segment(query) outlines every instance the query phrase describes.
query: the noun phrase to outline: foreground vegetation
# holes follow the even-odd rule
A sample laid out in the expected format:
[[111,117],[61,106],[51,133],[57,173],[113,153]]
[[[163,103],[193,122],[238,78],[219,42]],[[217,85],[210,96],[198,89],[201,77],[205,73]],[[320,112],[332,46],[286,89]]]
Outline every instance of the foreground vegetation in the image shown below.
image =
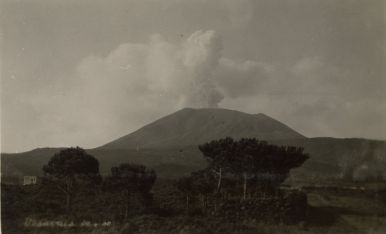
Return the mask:
[[291,147],[278,147],[252,139],[243,139],[237,142],[230,138],[210,142],[200,146],[201,151],[208,161],[208,167],[177,180],[157,179],[156,172],[141,165],[127,163],[111,168],[111,174],[103,177],[99,174],[99,162],[80,148],[68,148],[53,156],[43,169],[45,176],[38,184],[29,186],[9,185],[2,184],[2,233],[235,233],[383,233],[385,224],[386,206],[383,189],[377,191],[363,190],[349,192],[337,189],[313,189],[309,186],[307,190],[280,189],[280,185],[287,177],[291,169],[300,166],[308,157],[301,148]]
[[[303,221],[296,223],[288,223],[273,221],[262,221],[253,217],[248,219],[229,221],[220,217],[192,213],[188,214],[181,208],[179,212],[165,212],[166,207],[178,201],[173,201],[161,196],[153,201],[154,208],[158,206],[160,210],[151,209],[145,212],[133,209],[128,220],[120,222],[112,222],[110,226],[86,227],[74,227],[70,228],[56,227],[27,227],[22,225],[26,222],[26,214],[31,218],[42,220],[69,220],[67,216],[54,214],[53,216],[42,214],[41,210],[34,211],[32,203],[33,195],[28,193],[27,188],[16,191],[18,195],[13,202],[12,209],[7,209],[7,205],[3,204],[3,211],[2,223],[3,233],[67,233],[119,234],[126,233],[253,233],[286,233],[290,234],[301,233],[329,233],[333,234],[348,233],[373,233],[386,233],[386,191],[384,187],[377,192],[373,190],[359,191],[340,191],[336,189],[325,189],[319,188],[307,191],[308,207],[307,215]],[[164,194],[168,189],[165,185],[172,182],[159,180],[154,186],[154,196]],[[16,188],[7,186],[3,199],[12,199],[12,191],[7,190]],[[99,224],[112,219],[112,214],[106,211],[103,217],[107,220],[99,219]],[[81,223],[89,218],[85,216],[74,220]],[[23,215],[16,215],[15,205],[19,211],[23,210]],[[179,206],[183,206],[183,200],[181,196]],[[82,202],[76,200],[74,208]],[[24,213],[29,209],[31,213]],[[175,190],[171,194],[177,194]]]

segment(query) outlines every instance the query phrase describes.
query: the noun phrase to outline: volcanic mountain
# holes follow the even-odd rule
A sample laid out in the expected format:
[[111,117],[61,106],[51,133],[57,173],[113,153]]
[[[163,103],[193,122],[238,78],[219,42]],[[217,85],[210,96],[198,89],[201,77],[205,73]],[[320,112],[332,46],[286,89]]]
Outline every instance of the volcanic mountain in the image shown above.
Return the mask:
[[[279,145],[291,145],[303,147],[310,157],[302,167],[293,173],[302,178],[325,178],[329,177],[340,178],[345,177],[349,178],[364,174],[373,173],[376,177],[386,169],[386,142],[362,139],[310,138],[306,137],[280,122],[264,114],[249,114],[227,109],[197,109],[185,108],[146,125],[136,131],[104,145],[87,151],[99,160],[102,174],[108,174],[111,167],[126,162],[144,164],[155,169],[159,177],[177,177],[195,170],[205,167],[206,163],[198,149],[198,144],[225,137],[241,138],[252,137]],[[41,148],[18,154],[1,154],[1,167],[3,176],[42,175],[42,166],[61,148]]]
[[212,140],[223,138],[229,136],[234,138],[251,137],[267,140],[292,139],[304,139],[305,137],[282,123],[264,114],[248,114],[237,111],[222,109],[197,109],[185,108],[149,124],[130,134],[122,137],[99,148],[102,149],[136,149],[141,148],[148,149],[177,148],[197,145]]

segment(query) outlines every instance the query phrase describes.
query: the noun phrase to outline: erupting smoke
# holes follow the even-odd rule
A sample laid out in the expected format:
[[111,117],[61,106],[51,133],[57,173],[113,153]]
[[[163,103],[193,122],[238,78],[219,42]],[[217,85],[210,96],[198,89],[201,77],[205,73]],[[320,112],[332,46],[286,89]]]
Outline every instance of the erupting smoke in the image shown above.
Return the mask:
[[187,40],[180,45],[174,45],[166,41],[159,35],[154,35],[149,44],[138,44],[128,43],[120,45],[117,49],[113,51],[105,58],[87,57],[79,67],[79,72],[81,80],[91,89],[96,89],[96,93],[102,94],[108,89],[115,92],[119,91],[125,93],[131,98],[138,96],[137,92],[141,91],[141,96],[150,96],[157,95],[170,98],[172,102],[177,101],[178,108],[185,107],[217,107],[223,96],[215,87],[214,78],[214,72],[218,67],[222,49],[222,39],[213,31],[197,31],[190,36]]
[[57,115],[71,125],[65,128],[70,129],[71,139],[75,142],[81,142],[85,134],[101,137],[93,145],[101,144],[111,139],[111,136],[118,136],[155,119],[185,107],[200,108],[216,108],[225,96],[237,97],[244,93],[256,92],[260,84],[260,80],[266,78],[266,66],[256,61],[233,60],[222,55],[223,48],[222,39],[215,31],[206,31],[198,30],[180,43],[172,43],[167,41],[160,35],[153,35],[147,43],[125,43],[120,45],[105,56],[88,56],[81,61],[77,68],[77,77],[71,89],[61,102],[63,106],[58,111]]
[[219,102],[222,100],[223,96],[215,88],[213,82],[213,74],[219,63],[219,59],[221,58],[222,44],[221,38],[213,31],[197,31],[190,36],[184,46],[184,65],[186,68],[190,81],[191,91],[187,94],[184,105],[194,107],[217,107]]

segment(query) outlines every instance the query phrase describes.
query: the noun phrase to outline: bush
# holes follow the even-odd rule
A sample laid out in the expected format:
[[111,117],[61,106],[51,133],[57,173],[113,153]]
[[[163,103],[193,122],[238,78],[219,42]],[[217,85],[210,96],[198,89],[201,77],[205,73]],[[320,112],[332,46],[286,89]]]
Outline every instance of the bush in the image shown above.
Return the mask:
[[215,215],[220,218],[227,220],[229,222],[236,222],[243,220],[254,219],[264,221],[273,222],[296,223],[305,220],[307,212],[307,197],[305,193],[297,191],[295,192],[291,191],[286,193],[279,193],[274,196],[264,197],[257,197],[241,200],[237,198],[233,199],[222,200],[218,203]]

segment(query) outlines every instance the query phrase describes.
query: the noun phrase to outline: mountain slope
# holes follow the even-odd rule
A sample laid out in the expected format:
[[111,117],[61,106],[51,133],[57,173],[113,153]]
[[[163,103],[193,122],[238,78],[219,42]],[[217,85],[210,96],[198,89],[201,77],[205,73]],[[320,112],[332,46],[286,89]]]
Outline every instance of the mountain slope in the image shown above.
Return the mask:
[[[143,164],[155,169],[159,177],[177,177],[195,170],[205,167],[206,163],[197,147],[200,144],[211,140],[229,136],[234,138],[247,137],[255,137],[261,140],[266,140],[273,144],[282,145],[291,145],[303,147],[310,157],[301,168],[297,169],[294,174],[303,179],[322,178],[344,178],[359,177],[386,171],[386,142],[362,139],[312,138],[307,138],[298,133],[287,126],[263,114],[252,115],[236,111],[221,109],[184,109],[149,124],[130,134],[97,148],[86,150],[100,161],[100,169],[103,174],[109,173],[111,167],[124,162],[131,162]],[[50,157],[61,150],[60,148],[44,148],[17,154],[1,154],[1,163],[2,175],[10,176],[31,175],[42,175],[42,165],[47,163]]]
[[231,110],[221,109],[197,109],[185,108],[149,124],[130,134],[120,138],[101,147],[103,149],[122,149],[175,148],[196,145],[212,140],[230,136],[235,138],[248,137],[255,137],[259,139],[269,140],[290,139],[304,139],[305,137],[282,123],[263,114],[253,115]]

